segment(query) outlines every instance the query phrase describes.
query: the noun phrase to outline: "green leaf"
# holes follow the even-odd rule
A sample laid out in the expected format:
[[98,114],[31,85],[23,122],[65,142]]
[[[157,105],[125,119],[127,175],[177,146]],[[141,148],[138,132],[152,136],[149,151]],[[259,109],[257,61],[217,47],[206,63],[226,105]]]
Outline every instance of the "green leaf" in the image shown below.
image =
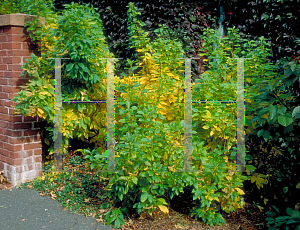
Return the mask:
[[277,225],[280,226],[283,224],[285,223],[283,222],[286,222],[292,218],[289,216],[280,216],[276,218]]
[[84,110],[85,106],[83,103],[78,103],[77,107],[78,105],[78,111],[81,112]]
[[277,105],[273,106],[274,105],[270,105],[269,108],[270,120],[271,120],[276,116],[277,112],[278,108],[277,110]]
[[275,20],[279,19],[277,20],[281,20],[281,19],[280,15],[277,15],[275,19]]
[[83,71],[89,74],[90,74],[90,70],[82,63],[78,63],[78,64],[82,69]]
[[272,206],[278,214],[279,213],[280,213],[279,209],[275,206],[273,204]]
[[281,106],[278,111],[279,114],[284,115],[286,111],[286,107],[285,106]]
[[263,132],[263,136],[265,140],[266,141],[267,141],[270,135],[270,132],[267,130],[265,130],[264,134]]
[[300,106],[298,106],[294,108],[292,115],[293,118],[294,116],[295,118],[296,114],[300,113]]
[[284,195],[286,192],[287,194],[287,192],[289,188],[288,187],[284,187],[283,190]]
[[96,74],[93,75],[94,79],[94,83],[100,82],[100,76]]
[[147,89],[143,89],[141,92],[141,94],[148,93],[150,91]]
[[293,210],[293,214],[292,214],[291,218],[295,218],[300,219],[300,212],[297,210]]
[[133,71],[137,69],[139,67],[137,66],[133,66],[131,70]]
[[294,210],[288,207],[286,210],[287,215],[292,216],[293,211]]
[[291,69],[292,68],[289,68],[285,70],[284,74],[285,78],[287,78],[294,73],[293,72]]
[[266,131],[262,129],[258,131],[257,136],[259,137],[263,135],[263,132]]
[[121,222],[119,218],[118,217],[115,221],[115,226],[116,228],[120,228],[121,224]]
[[126,101],[126,105],[129,110],[130,107],[130,102],[128,101]]
[[267,20],[269,17],[267,14],[263,13],[261,17],[262,20]]
[[145,202],[146,201],[148,197],[148,193],[146,192],[147,193],[142,193],[141,196],[141,202]]
[[70,72],[72,69],[74,65],[74,63],[69,63],[66,67],[66,72]]
[[83,120],[81,119],[79,123],[79,127],[83,128],[84,126]]
[[121,201],[123,200],[123,194],[119,191],[118,195]]
[[286,126],[290,125],[293,121],[293,119],[292,118],[281,115],[281,116],[278,117],[278,123],[281,124],[281,125],[286,127]]
[[252,118],[251,123],[253,123],[261,118],[259,116],[255,116],[254,118],[253,116],[253,120]]
[[[287,225],[300,223],[300,221],[298,220],[291,219],[287,221],[286,224]],[[300,227],[300,225],[297,226]]]
[[264,109],[260,110],[259,115],[260,116],[261,116],[269,112],[269,108],[262,108]]
[[110,207],[110,203],[104,203],[100,205],[100,208],[103,209],[108,209]]

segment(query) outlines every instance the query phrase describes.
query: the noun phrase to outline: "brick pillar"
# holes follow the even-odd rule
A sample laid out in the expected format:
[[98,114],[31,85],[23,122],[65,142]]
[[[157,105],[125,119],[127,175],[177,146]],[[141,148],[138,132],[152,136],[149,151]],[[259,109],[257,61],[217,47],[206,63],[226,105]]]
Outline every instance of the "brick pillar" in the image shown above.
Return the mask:
[[28,77],[19,77],[22,71],[21,67],[27,58],[33,53],[40,56],[37,50],[37,46],[32,43],[29,35],[24,28],[24,24],[29,20],[33,20],[35,16],[23,14],[10,14],[8,15],[0,15],[0,170],[4,170],[4,174],[11,182],[15,186],[19,185],[27,180],[32,180],[38,176],[42,176],[42,145],[40,135],[39,122],[37,122],[37,118],[25,117],[22,115],[14,115],[15,109],[11,107],[17,104],[11,100],[20,91],[21,87],[27,83],[29,79]]

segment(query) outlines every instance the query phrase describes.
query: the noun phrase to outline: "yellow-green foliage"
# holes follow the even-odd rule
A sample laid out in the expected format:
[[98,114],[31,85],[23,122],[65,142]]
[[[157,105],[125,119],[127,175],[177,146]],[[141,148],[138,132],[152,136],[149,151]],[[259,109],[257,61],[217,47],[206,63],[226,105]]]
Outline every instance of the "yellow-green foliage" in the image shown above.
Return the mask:
[[[35,32],[39,37],[42,42],[42,57],[37,57],[33,54],[26,64],[23,67],[23,73],[33,77],[15,99],[19,103],[16,107],[16,112],[31,116],[37,116],[54,123],[54,105],[55,101],[54,86],[55,85],[54,74],[55,60],[50,58],[58,57],[71,59],[62,60],[62,82],[64,82],[62,92],[62,101],[75,100],[79,101],[96,100],[106,100],[106,60],[99,58],[114,57],[108,50],[103,33],[103,28],[101,20],[95,11],[87,6],[80,6],[77,4],[72,4],[67,6],[62,15],[58,15],[53,12],[49,13],[45,20],[45,27],[37,28]],[[74,104],[68,104],[62,103],[62,118],[63,152],[68,146],[68,138],[78,137],[87,139],[92,136],[91,142],[96,142],[98,147],[105,151],[106,112],[106,108],[105,104],[86,103]],[[50,147],[50,154],[54,153],[53,147]],[[53,132],[53,126],[49,129]]]
[[[156,31],[158,37],[152,42],[142,29],[143,23],[137,20],[138,11],[132,2],[128,6],[130,43],[141,55],[137,65],[132,70],[142,67],[140,71],[122,79],[115,75],[116,102],[115,109],[115,133],[117,141],[115,149],[115,169],[124,171],[109,173],[100,172],[110,179],[108,186],[110,199],[116,203],[121,201],[124,209],[136,208],[140,212],[145,209],[151,215],[157,206],[164,212],[168,212],[165,199],[161,197],[178,195],[187,186],[192,186],[193,198],[197,203],[189,215],[202,219],[210,225],[225,223],[218,211],[222,209],[228,212],[244,206],[242,186],[246,177],[239,172],[229,172],[235,169],[235,151],[233,147],[235,143],[235,106],[215,105],[193,106],[193,169],[201,172],[182,172],[184,165],[184,150],[183,146],[184,128],[184,60],[178,58],[185,58],[181,43],[169,37],[167,28],[162,27]],[[33,55],[31,60],[24,66],[24,72],[33,76],[26,89],[19,93],[17,109],[23,113],[42,117],[50,122],[54,122],[54,82],[53,78],[54,60],[50,61],[48,57],[71,58],[62,62],[63,76],[72,79],[64,82],[63,95],[62,100],[106,100],[106,82],[107,76],[106,61],[99,58],[114,57],[108,50],[99,17],[94,11],[85,6],[74,4],[67,6],[61,15],[53,15],[46,22],[50,23],[41,35],[45,44],[44,54],[40,59]],[[98,149],[84,152],[92,169],[99,170],[104,169],[105,160],[100,160],[105,153],[106,107],[99,108],[100,104],[85,104],[63,104],[63,148],[68,147],[68,138],[75,136],[85,138],[97,134],[91,142],[97,142]],[[227,70],[235,64],[227,60],[221,50],[212,52],[212,57],[222,58],[221,64],[228,62],[228,67],[222,65],[221,70],[214,65],[211,70],[202,75],[204,82],[193,84],[193,100],[203,100],[204,95],[219,100],[225,100],[234,95],[234,87],[236,70]],[[217,87],[222,83],[232,83],[227,87]],[[107,215],[108,225],[115,218]],[[213,86],[204,86],[205,81]],[[211,79],[218,74],[218,78]],[[221,96],[228,98],[215,98]],[[208,145],[204,146],[205,141]]]
[[[171,198],[189,184],[193,186],[194,199],[200,201],[199,206],[194,208],[191,215],[202,219],[210,224],[215,223],[222,223],[222,217],[215,212],[221,208],[228,212],[232,211],[237,208],[243,207],[244,203],[242,196],[244,192],[240,187],[244,178],[239,172],[235,173],[227,170],[235,170],[235,163],[231,162],[221,149],[216,146],[208,153],[196,133],[193,142],[193,169],[201,170],[201,173],[175,173],[183,168],[184,100],[184,61],[178,58],[184,58],[180,43],[169,40],[164,28],[159,29],[158,38],[150,43],[146,33],[140,28],[144,24],[131,17],[138,15],[137,9],[133,4],[129,4],[129,28],[132,39],[132,44],[141,55],[137,67],[143,67],[140,71],[125,78],[116,80],[116,86],[117,90],[116,97],[118,101],[116,108],[116,126],[121,127],[117,133],[119,142],[116,151],[116,162],[124,171],[110,181],[109,187],[114,191],[119,189],[119,193],[111,193],[112,198],[125,202],[129,202],[130,193],[139,193],[139,197],[134,206],[140,213],[145,207],[150,215],[156,206],[167,213],[162,201],[158,199],[158,195],[164,195],[168,187],[172,189]],[[232,140],[235,134],[234,126],[225,132],[224,140],[229,136]],[[209,115],[205,121],[195,109],[195,117],[200,118],[208,124],[213,123],[216,127],[216,122],[209,122],[213,116]],[[221,135],[222,131],[217,126],[215,129],[216,135]],[[232,110],[228,110],[227,119],[232,115]],[[120,187],[124,187],[125,191],[121,192]]]

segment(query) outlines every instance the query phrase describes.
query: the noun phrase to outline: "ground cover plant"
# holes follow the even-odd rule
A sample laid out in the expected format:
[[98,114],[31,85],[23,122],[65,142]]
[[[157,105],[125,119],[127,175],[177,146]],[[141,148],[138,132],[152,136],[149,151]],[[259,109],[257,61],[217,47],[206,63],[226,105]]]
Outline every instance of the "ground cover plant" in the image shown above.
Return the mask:
[[[64,206],[68,206],[73,211],[83,211],[106,223],[119,227],[124,223],[124,217],[135,212],[140,214],[144,212],[150,215],[159,210],[167,214],[169,200],[189,190],[193,201],[189,210],[190,215],[210,225],[225,223],[220,212],[225,211],[229,213],[245,205],[243,198],[244,192],[241,188],[246,177],[239,172],[229,172],[235,169],[235,134],[234,130],[235,112],[234,107],[221,105],[217,106],[208,104],[193,109],[194,129],[193,150],[193,169],[202,170],[202,173],[176,172],[184,167],[183,135],[184,131],[183,111],[184,91],[183,61],[173,62],[177,58],[183,58],[184,53],[180,43],[169,36],[168,29],[162,27],[156,31],[157,39],[150,41],[137,18],[138,10],[131,2],[128,6],[129,26],[132,45],[141,55],[139,60],[128,60],[132,65],[130,74],[122,79],[117,76],[116,85],[116,97],[117,101],[116,112],[116,169],[124,172],[100,172],[106,167],[105,142],[105,107],[100,110],[96,105],[90,104],[64,105],[63,120],[63,145],[65,169],[71,172],[59,174],[48,171],[31,186],[58,199]],[[54,63],[45,57],[70,57],[63,66],[63,76],[70,77],[62,82],[66,97],[62,100],[105,100],[106,80],[106,66],[104,61],[99,61],[99,57],[114,57],[108,51],[101,28],[101,22],[94,11],[87,6],[71,4],[60,14],[50,14],[48,28],[42,28],[39,35],[45,44],[44,50],[46,54],[40,58],[33,56],[24,66],[24,73],[34,77],[19,95],[17,108],[25,115],[37,115],[53,123],[54,115],[54,84],[53,75]],[[265,72],[263,61],[265,56],[263,38],[256,56],[251,49],[251,42],[243,46],[236,44],[238,39],[238,31],[234,28],[228,31],[228,38],[222,39],[219,49],[213,51],[210,44],[219,40],[215,30],[210,29],[206,31],[206,39],[211,70],[204,74],[199,84],[224,85],[221,89],[211,88],[206,94],[212,98],[224,100],[224,96],[235,97],[232,93],[236,74],[235,64],[228,58],[245,56],[255,58],[246,70],[244,74],[258,69]],[[83,139],[95,137],[94,141],[98,146],[94,149],[85,149],[81,150],[82,158],[78,156],[71,159],[67,151],[68,139],[76,136]],[[260,72],[253,72],[247,83],[257,86],[246,91],[249,97],[257,91]],[[193,96],[203,98],[202,88],[194,84]],[[95,198],[99,204],[92,208],[81,206]],[[136,75],[131,72],[139,67],[143,67]],[[91,30],[95,32],[90,35],[85,32]],[[217,63],[210,62],[214,58],[218,59]],[[84,167],[80,167],[80,163],[86,163]],[[231,83],[226,88],[224,83]],[[212,79],[218,73],[218,78]]]

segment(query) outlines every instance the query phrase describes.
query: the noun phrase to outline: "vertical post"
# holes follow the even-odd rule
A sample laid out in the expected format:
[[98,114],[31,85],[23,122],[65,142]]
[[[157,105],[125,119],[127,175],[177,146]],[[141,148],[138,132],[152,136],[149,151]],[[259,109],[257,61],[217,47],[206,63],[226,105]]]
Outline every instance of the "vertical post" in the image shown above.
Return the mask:
[[188,59],[185,59],[185,103],[184,124],[184,168],[185,172],[192,172],[192,150],[193,152],[192,145],[192,100],[191,79],[191,59],[186,58]]
[[114,156],[115,152],[114,127],[114,60],[113,58],[109,58],[108,60],[107,58],[107,161],[108,159],[107,167],[107,171],[110,172],[114,172],[115,170],[115,161]]
[[55,107],[54,128],[54,159],[55,171],[61,172],[62,170],[62,150],[61,152],[62,146],[62,123],[61,108],[62,104],[61,99],[61,59],[59,58],[55,58]]
[[244,59],[242,58],[238,58],[237,61],[237,164],[242,164],[240,165],[243,173],[244,171],[245,173],[245,143],[244,124],[245,112],[245,108],[244,101],[245,103],[244,92]]

